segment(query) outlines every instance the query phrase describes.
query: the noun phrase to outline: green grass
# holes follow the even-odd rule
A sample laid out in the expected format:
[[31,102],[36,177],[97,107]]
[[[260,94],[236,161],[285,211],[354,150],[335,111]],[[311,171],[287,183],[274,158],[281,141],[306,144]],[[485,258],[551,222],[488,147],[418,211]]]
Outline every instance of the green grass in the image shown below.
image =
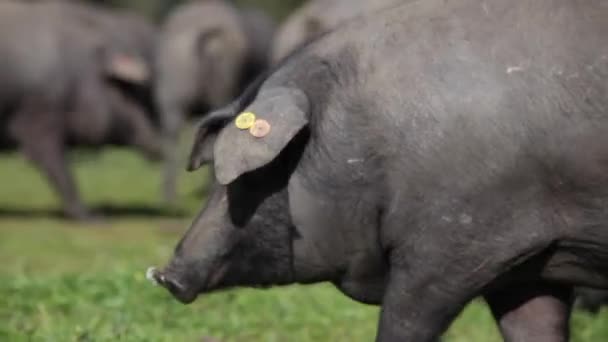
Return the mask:
[[[73,163],[81,191],[90,207],[103,207],[113,214],[102,223],[89,225],[68,222],[54,214],[59,208],[57,200],[37,171],[33,169],[17,154],[0,154],[0,177],[3,181],[0,190],[0,341],[199,341],[204,337],[212,337],[220,341],[371,341],[375,333],[378,309],[353,302],[328,285],[286,287],[267,290],[236,290],[205,296],[190,306],[180,305],[164,291],[149,284],[144,278],[144,271],[150,265],[163,265],[192,215],[203,204],[201,190],[205,180],[205,173],[184,174],[181,179],[179,207],[164,210],[159,203],[159,166],[146,162],[133,153],[118,149],[109,149],[99,154],[79,153],[74,156]],[[484,304],[476,301],[466,309],[445,336],[447,341],[499,341],[496,328]],[[573,323],[574,341],[608,341],[608,310],[597,316],[576,313]]]

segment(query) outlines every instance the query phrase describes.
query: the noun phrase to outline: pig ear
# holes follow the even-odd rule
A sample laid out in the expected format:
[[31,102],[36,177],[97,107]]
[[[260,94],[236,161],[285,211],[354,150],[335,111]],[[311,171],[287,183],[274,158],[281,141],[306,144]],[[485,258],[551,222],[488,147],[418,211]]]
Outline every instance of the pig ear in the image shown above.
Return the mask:
[[107,73],[112,77],[119,80],[135,84],[142,84],[148,82],[150,79],[150,71],[146,63],[139,58],[125,54],[119,53],[112,53],[109,57],[106,67]]
[[219,132],[228,122],[234,118],[235,114],[232,106],[228,106],[226,107],[211,113],[202,120],[198,127],[194,140],[193,146],[190,153],[187,169],[189,171],[194,171],[198,169],[203,165],[208,163],[213,160],[213,146],[217,138]]
[[[231,122],[220,132],[215,143],[214,152],[215,176],[220,183],[226,185],[245,173],[254,170],[267,164],[277,157],[290,141],[308,124],[309,108],[309,102],[307,97],[301,90],[290,88],[274,88],[259,93],[256,99],[244,112],[255,114],[256,121],[253,128],[237,127],[236,123],[238,119]],[[260,131],[255,131],[256,125],[262,123]]]

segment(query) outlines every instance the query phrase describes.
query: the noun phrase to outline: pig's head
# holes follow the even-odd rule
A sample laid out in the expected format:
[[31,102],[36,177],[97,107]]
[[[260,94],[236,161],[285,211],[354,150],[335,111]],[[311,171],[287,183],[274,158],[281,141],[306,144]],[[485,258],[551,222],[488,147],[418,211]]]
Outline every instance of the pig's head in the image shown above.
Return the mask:
[[189,170],[195,170],[205,163],[213,161],[216,180],[207,202],[175,249],[173,258],[163,270],[152,272],[151,276],[182,302],[188,303],[194,300],[200,293],[222,288],[237,286],[264,286],[286,284],[296,281],[292,249],[292,242],[296,233],[291,220],[286,186],[301,157],[309,135],[307,127],[309,107],[307,97],[299,90],[288,88],[277,88],[260,92],[257,97],[244,111],[254,113],[256,117],[269,123],[270,131],[263,131],[256,136],[248,129],[237,127],[235,123],[236,112],[229,107],[214,113],[204,119],[198,130],[190,157]]

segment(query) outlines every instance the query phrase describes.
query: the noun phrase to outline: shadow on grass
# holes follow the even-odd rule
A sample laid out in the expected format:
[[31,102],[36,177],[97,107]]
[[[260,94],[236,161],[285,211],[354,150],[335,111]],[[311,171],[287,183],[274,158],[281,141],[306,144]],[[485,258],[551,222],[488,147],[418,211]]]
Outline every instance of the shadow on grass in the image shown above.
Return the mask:
[[[102,204],[91,208],[94,215],[104,218],[168,218],[172,219],[179,218],[185,218],[189,216],[185,210],[167,207],[161,207],[138,205],[121,206],[110,204]],[[37,218],[70,219],[59,209],[40,209],[18,208],[0,208],[0,218],[26,219]]]

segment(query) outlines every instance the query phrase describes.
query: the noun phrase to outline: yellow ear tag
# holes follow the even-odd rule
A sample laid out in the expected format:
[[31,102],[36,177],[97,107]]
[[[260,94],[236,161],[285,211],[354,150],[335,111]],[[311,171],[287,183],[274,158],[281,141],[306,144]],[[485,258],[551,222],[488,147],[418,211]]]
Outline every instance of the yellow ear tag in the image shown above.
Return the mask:
[[256,115],[254,113],[250,112],[243,112],[236,117],[235,122],[236,127],[242,130],[248,129],[252,127],[253,126],[256,119]]

